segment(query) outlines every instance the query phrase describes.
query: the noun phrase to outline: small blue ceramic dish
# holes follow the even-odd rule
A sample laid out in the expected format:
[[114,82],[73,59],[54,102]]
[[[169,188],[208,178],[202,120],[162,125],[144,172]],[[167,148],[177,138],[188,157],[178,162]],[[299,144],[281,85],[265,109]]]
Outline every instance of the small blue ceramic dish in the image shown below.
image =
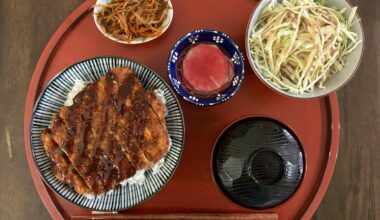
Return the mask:
[[[224,102],[232,97],[240,87],[244,78],[244,57],[236,43],[231,38],[225,34],[214,30],[207,30],[203,29],[191,32],[186,35],[176,43],[170,54],[168,62],[168,66],[169,78],[175,91],[187,101],[200,106],[213,106]],[[210,43],[216,45],[225,52],[226,56],[230,59],[233,66],[234,74],[231,84],[224,90],[212,97],[199,97],[187,91],[181,81],[179,74],[179,67],[183,53],[187,51],[187,48],[198,43]]]

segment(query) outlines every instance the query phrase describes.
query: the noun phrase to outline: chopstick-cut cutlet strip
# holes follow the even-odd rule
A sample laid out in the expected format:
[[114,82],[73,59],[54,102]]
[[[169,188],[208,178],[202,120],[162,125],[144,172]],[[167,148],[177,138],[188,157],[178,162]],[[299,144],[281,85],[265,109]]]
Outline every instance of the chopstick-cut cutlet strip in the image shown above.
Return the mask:
[[[158,102],[162,102],[152,92],[148,92],[144,89],[139,81],[134,77],[130,71],[128,81],[134,85],[130,96],[125,101],[125,107],[129,110],[128,115],[124,118],[127,122],[126,131],[118,130],[129,136],[132,134],[133,139],[129,139],[129,143],[140,148],[143,152],[145,156],[151,163],[151,165],[158,162],[163,157],[167,154],[168,146],[169,142],[166,127],[164,123],[164,108],[163,104],[158,104]],[[113,75],[120,78],[120,75],[125,75],[123,68],[117,68],[112,70]],[[120,93],[119,97],[123,97],[123,93]],[[119,102],[123,102],[125,100],[120,99]],[[151,166],[145,167],[150,168]]]
[[72,185],[77,192],[81,194],[87,194],[91,192],[90,188],[86,184],[76,171],[72,166],[69,160],[62,150],[58,147],[57,143],[53,140],[51,132],[48,130],[44,130],[41,134],[41,139],[44,145],[45,150],[48,155],[52,160],[52,167],[54,175],[61,181]]
[[148,102],[150,106],[155,113],[159,119],[162,125],[162,126],[166,127],[165,118],[165,107],[164,103],[160,100],[154,92],[148,92],[147,94],[150,102]]
[[[142,89],[136,92],[134,101],[135,103],[131,121],[138,122],[133,124],[132,132],[136,132],[136,135],[143,138],[144,141],[140,142],[140,147],[143,151],[146,157],[153,163],[157,163],[161,158],[167,154],[168,147],[168,138],[159,138],[162,137],[167,137],[166,131],[166,127],[163,126],[158,115],[154,112],[153,108],[149,105],[150,101],[149,97]],[[138,109],[142,109],[142,111],[138,111]]]
[[[129,68],[114,68],[107,75],[100,78],[97,82],[89,84],[79,93],[75,97],[72,106],[63,106],[57,115],[53,117],[51,128],[47,128],[43,133],[51,133],[51,137],[65,155],[76,172],[78,177],[82,179],[91,191],[92,194],[99,195],[115,188],[122,181],[134,175],[137,170],[150,168],[167,154],[169,141],[164,118],[164,106],[152,92],[147,92]],[[59,172],[55,172],[58,179],[63,179]],[[52,165],[53,170],[57,170],[57,166]],[[77,192],[83,194],[79,191],[74,188]]]

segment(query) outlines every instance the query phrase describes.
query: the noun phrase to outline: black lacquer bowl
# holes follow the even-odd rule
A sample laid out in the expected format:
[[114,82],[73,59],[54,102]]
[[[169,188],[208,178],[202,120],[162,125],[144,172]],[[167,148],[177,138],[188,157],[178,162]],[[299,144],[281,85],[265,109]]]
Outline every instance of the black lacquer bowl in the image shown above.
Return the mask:
[[270,119],[264,118],[249,118],[235,123],[226,130],[219,139],[214,151],[213,160],[213,170],[216,181],[224,193],[234,202],[244,207],[256,209],[262,209],[272,207],[277,205],[288,199],[296,190],[302,178],[304,170],[304,159],[299,142],[289,129],[280,123]]

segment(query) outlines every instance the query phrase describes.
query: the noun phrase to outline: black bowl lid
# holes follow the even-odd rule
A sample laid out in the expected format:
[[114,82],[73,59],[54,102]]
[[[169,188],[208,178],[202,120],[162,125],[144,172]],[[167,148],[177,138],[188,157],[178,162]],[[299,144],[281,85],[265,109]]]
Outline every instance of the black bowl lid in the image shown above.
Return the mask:
[[299,143],[293,134],[283,125],[273,120],[260,118],[250,118],[238,122],[232,125],[221,137],[218,142],[214,152],[213,163],[213,167],[215,178],[223,192],[234,202],[245,207],[262,209],[278,205],[289,198],[295,191],[301,181],[304,169],[304,164],[303,155]]

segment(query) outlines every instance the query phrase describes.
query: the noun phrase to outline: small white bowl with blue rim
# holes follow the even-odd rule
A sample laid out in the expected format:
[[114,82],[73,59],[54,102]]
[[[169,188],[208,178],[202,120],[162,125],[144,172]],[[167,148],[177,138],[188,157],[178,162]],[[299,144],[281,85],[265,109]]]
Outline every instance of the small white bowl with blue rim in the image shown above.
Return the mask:
[[[211,106],[223,103],[232,97],[237,92],[241,85],[244,78],[244,57],[236,43],[227,35],[221,32],[214,30],[203,29],[199,30],[196,30],[187,34],[176,43],[170,53],[168,64],[169,79],[175,91],[184,99],[189,102],[199,106]],[[225,52],[225,54],[230,60],[233,66],[234,74],[231,84],[224,90],[212,97],[199,97],[189,92],[182,84],[179,71],[179,67],[182,57],[189,47],[199,43],[210,43],[216,45]]]

